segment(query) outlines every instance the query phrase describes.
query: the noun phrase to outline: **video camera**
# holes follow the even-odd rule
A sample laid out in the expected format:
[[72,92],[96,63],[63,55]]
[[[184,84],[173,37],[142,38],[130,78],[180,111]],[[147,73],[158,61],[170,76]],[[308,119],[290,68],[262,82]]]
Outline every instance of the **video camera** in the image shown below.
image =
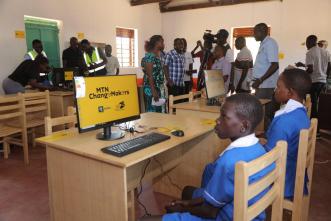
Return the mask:
[[209,46],[207,47],[211,49],[212,48],[212,44],[215,43],[217,43],[218,37],[218,36],[211,33],[211,30],[205,30],[203,37],[204,43]]

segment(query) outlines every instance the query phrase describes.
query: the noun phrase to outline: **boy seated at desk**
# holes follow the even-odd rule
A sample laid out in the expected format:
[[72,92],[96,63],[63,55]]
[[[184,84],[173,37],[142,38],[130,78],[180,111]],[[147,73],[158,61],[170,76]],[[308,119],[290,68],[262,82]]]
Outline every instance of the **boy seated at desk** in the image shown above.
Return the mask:
[[[142,218],[143,221],[179,221],[183,220],[196,221],[228,221],[233,220],[234,181],[235,167],[236,163],[240,161],[249,162],[260,157],[266,153],[266,152],[253,131],[263,118],[263,109],[261,104],[257,98],[249,94],[237,94],[227,98],[221,109],[220,117],[216,120],[215,133],[222,139],[231,139],[232,143],[227,147],[215,162],[207,165],[203,174],[201,188],[189,187],[185,187],[182,194],[182,200],[174,201],[169,204],[166,208],[168,214],[161,216],[155,216]],[[250,177],[250,183],[254,182],[260,179],[272,170],[272,165]],[[250,205],[262,197],[267,191],[267,189],[256,196],[249,201]],[[254,218],[254,221],[263,220],[266,218],[264,212]]]
[[[283,104],[282,108],[276,112],[274,118],[269,127],[266,133],[267,142],[264,146],[266,151],[270,151],[278,141],[282,140],[287,141],[288,145],[285,183],[285,190],[284,197],[289,199],[293,198],[295,183],[298,148],[300,132],[301,129],[308,129],[310,126],[310,121],[307,115],[307,111],[304,106],[303,102],[309,92],[311,85],[311,79],[309,75],[306,71],[295,68],[286,70],[280,75],[275,92],[275,98],[277,102]],[[307,176],[305,180],[304,194],[308,193],[307,184]]]
[[229,80],[231,72],[231,63],[226,60],[225,56],[226,52],[226,48],[223,46],[217,45],[214,50],[213,55],[215,59],[214,64],[213,64],[211,69],[214,70],[219,70],[221,71],[223,75],[225,92],[227,93],[229,84]]

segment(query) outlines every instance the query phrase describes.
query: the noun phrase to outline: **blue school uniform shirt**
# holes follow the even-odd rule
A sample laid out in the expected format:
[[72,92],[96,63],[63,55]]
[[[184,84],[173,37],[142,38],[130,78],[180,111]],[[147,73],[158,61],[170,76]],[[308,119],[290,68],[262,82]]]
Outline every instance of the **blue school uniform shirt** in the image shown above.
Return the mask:
[[[197,198],[202,197],[208,203],[217,208],[221,208],[215,221],[229,221],[233,220],[233,214],[234,186],[235,166],[237,162],[242,161],[248,162],[258,158],[265,154],[266,152],[262,145],[259,144],[259,140],[255,137],[255,133],[244,137],[240,138],[233,142],[226,149],[219,157],[216,161],[206,166],[202,179],[202,186],[193,193],[193,198]],[[210,221],[210,219],[204,219],[200,217],[194,216],[188,213],[174,213],[172,214],[167,214],[163,216],[163,221],[178,221],[182,220],[199,221]],[[254,175],[249,178],[249,182],[252,183],[259,180],[273,170],[274,165],[272,165]],[[248,205],[251,205],[263,196],[268,191],[267,189],[250,200]],[[264,220],[265,218],[265,213],[263,212],[256,217],[253,221]]]
[[[281,140],[285,140],[288,144],[287,159],[286,169],[285,188],[284,198],[292,198],[294,194],[296,171],[297,158],[300,132],[301,129],[308,129],[310,126],[310,121],[307,115],[307,112],[305,108],[301,103],[294,100],[290,99],[287,103],[283,108],[276,112],[275,116],[268,129],[266,134],[267,140],[267,144],[264,145],[265,149],[268,151],[275,147],[276,143]],[[308,180],[307,175],[305,178],[304,193],[307,194],[308,192],[307,184]]]

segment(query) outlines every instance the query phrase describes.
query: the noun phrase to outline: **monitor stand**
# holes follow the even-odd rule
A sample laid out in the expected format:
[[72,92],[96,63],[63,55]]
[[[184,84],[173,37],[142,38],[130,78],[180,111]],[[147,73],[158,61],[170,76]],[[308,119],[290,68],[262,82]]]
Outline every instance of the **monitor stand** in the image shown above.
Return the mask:
[[97,139],[104,140],[115,140],[123,138],[125,136],[125,132],[123,131],[113,131],[112,133],[111,128],[111,126],[108,126],[103,128],[103,132],[97,134]]

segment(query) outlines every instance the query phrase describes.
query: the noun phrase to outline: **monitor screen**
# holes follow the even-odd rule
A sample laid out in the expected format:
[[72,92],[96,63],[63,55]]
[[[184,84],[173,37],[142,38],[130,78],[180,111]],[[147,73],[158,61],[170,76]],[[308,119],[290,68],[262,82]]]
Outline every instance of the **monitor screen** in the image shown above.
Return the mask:
[[205,81],[206,87],[207,98],[212,98],[225,95],[226,94],[225,90],[224,83],[223,75],[220,70],[205,70],[204,73],[205,77]]
[[118,75],[114,76],[81,77],[74,77],[75,89],[75,93],[77,109],[79,131],[82,132],[95,129],[107,127],[116,124],[134,120],[140,118],[140,109],[138,96],[136,75]]
[[59,87],[64,87],[66,83],[67,84],[72,82],[74,77],[79,75],[79,69],[77,68],[54,68],[52,72],[52,79],[53,85]]

